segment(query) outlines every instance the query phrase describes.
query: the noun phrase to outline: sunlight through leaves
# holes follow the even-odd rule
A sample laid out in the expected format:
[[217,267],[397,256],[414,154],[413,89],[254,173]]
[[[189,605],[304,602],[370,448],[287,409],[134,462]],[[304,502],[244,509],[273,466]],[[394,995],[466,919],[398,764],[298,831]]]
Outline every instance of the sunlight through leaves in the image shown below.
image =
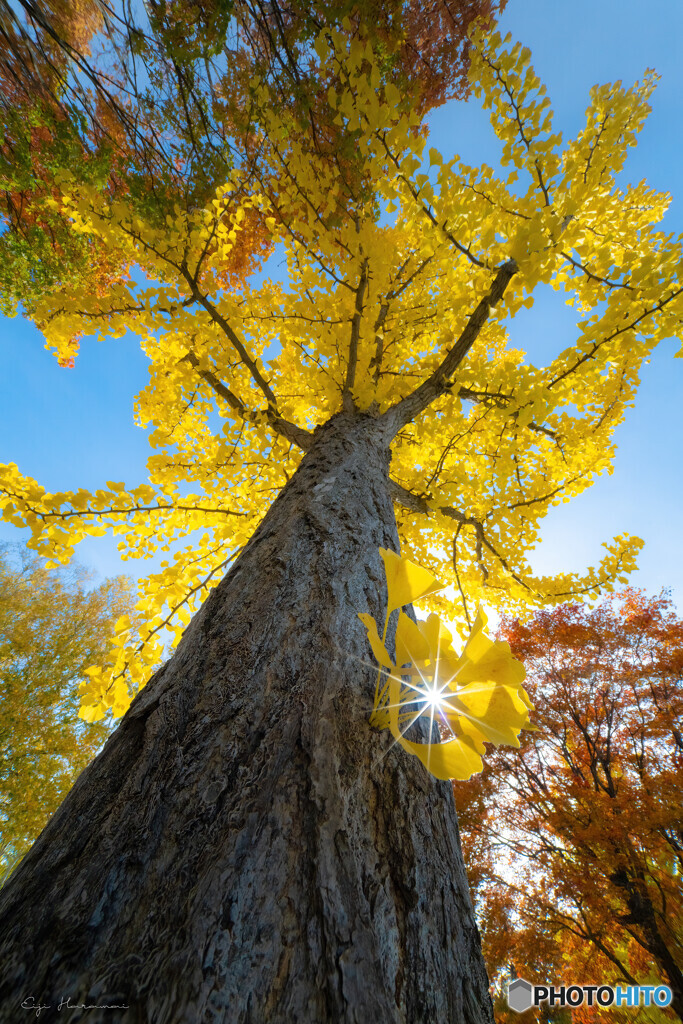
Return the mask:
[[[428,571],[392,551],[380,548],[387,581],[387,611],[381,640],[375,620],[368,613],[359,613],[379,668],[371,724],[377,728],[389,728],[396,742],[406,751],[418,757],[430,773],[440,779],[465,779],[482,770],[486,744],[519,746],[520,730],[533,728],[528,717],[532,705],[522,685],[526,676],[523,665],[513,657],[508,642],[492,640],[485,632],[486,614],[480,609],[461,655],[452,648],[452,636],[436,614],[415,623],[401,608],[443,588]],[[429,721],[429,742],[407,740],[406,731],[422,717]],[[395,638],[396,660],[387,653],[386,640],[391,613],[399,609]],[[440,740],[431,741],[436,729]]]

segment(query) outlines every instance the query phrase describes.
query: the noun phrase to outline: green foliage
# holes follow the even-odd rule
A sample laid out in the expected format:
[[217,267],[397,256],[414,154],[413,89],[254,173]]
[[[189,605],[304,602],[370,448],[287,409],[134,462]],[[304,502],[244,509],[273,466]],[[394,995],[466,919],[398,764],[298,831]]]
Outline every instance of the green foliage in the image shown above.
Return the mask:
[[[85,237],[75,238],[68,221],[47,202],[53,195],[49,183],[57,172],[66,169],[77,175],[79,180],[102,188],[106,182],[112,166],[111,146],[101,145],[98,152],[89,152],[84,143],[84,119],[76,109],[61,115],[38,98],[22,108],[4,110],[0,151],[0,185],[7,228],[0,236],[0,310],[6,315],[15,316],[19,302],[30,314],[35,296],[92,273],[93,251],[91,240]],[[28,196],[34,197],[29,211]]]

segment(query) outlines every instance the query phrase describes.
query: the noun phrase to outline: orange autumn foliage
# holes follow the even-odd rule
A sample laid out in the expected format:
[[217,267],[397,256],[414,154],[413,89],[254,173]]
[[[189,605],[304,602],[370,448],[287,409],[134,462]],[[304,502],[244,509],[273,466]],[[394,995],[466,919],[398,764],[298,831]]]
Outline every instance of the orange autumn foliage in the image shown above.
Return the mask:
[[[680,894],[683,871],[683,626],[666,597],[650,598],[632,588],[592,609],[570,604],[538,613],[526,623],[507,617],[500,632],[525,665],[538,733],[524,735],[520,751],[501,749],[490,760],[484,777],[455,787],[467,852],[475,866],[472,883],[482,923],[490,973],[500,983],[511,967],[532,982],[668,984],[674,993],[670,1010],[654,1009],[652,1020],[683,1019],[683,901]],[[573,1013],[572,1021],[597,1020],[587,1008]],[[634,1011],[613,1009],[610,1019],[626,1021]],[[542,1019],[530,1011],[514,1020]],[[500,1021],[510,1013],[502,999]]]
[[[48,0],[40,5],[23,0],[0,9],[0,100],[5,131],[0,146],[0,220],[6,229],[0,238],[0,310],[12,316],[20,302],[30,316],[36,296],[86,278],[99,296],[127,278],[129,254],[87,233],[75,237],[64,214],[52,205],[59,197],[59,174],[65,170],[73,180],[97,185],[109,202],[131,201],[141,215],[163,224],[177,206],[188,212],[205,206],[236,160],[248,160],[256,177],[264,175],[253,109],[253,76],[268,81],[299,135],[303,129],[317,153],[326,153],[344,182],[351,201],[367,184],[360,181],[355,139],[332,122],[325,94],[334,81],[321,81],[312,72],[307,54],[322,25],[341,27],[351,35],[368,32],[386,52],[381,76],[394,83],[423,111],[468,91],[468,32],[476,18],[490,24],[506,0],[434,0],[430,3],[366,0],[360,3],[263,5],[246,1],[228,4],[215,0],[153,3],[135,10],[125,3],[104,4],[101,0]],[[271,252],[270,234],[253,208],[217,281],[226,289],[247,279]],[[79,344],[76,337],[61,364],[72,366]]]

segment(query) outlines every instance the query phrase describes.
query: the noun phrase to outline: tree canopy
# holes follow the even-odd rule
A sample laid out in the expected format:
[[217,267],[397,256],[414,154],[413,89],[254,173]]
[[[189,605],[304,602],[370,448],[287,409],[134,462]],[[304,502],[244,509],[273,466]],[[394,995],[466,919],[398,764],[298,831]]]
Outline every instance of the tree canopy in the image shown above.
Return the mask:
[[[66,162],[48,173],[49,190],[34,200],[69,235],[137,274],[114,273],[102,288],[87,274],[32,283],[31,315],[62,362],[73,360],[82,334],[111,339],[135,331],[150,361],[150,384],[137,398],[138,421],[152,426],[149,482],[133,488],[112,480],[96,492],[47,492],[12,464],[2,468],[1,487],[4,519],[32,529],[35,549],[61,562],[81,537],[111,529],[120,534],[123,557],[143,555],[188,537],[188,545],[142,583],[138,606],[147,623],[134,638],[123,621],[106,665],[92,669],[82,714],[94,720],[111,708],[120,716],[160,655],[162,630],[170,626],[178,639],[194,610],[256,528],[268,504],[295,471],[317,428],[339,412],[378,420],[392,439],[393,490],[403,551],[443,580],[446,565],[458,593],[463,624],[472,626],[477,601],[514,609],[597,593],[629,573],[640,544],[637,538],[615,537],[600,564],[584,573],[537,579],[527,565],[543,518],[554,504],[572,499],[611,467],[613,431],[636,394],[640,366],[658,340],[681,332],[681,243],[656,229],[669,201],[643,184],[623,187],[616,179],[644,121],[657,76],[649,72],[636,86],[608,85],[593,89],[583,130],[564,142],[527,50],[491,32],[475,31],[468,46],[470,84],[490,112],[507,178],[428,148],[422,96],[400,89],[392,77],[403,58],[399,39],[374,35],[366,17],[356,16],[312,31],[296,52],[315,88],[315,117],[303,119],[300,105],[284,102],[278,68],[238,59],[227,69],[239,79],[238,111],[248,111],[248,132],[227,118],[230,158],[196,190],[170,189],[161,205],[140,203],[132,186],[119,190],[78,173]],[[535,290],[549,286],[561,292],[579,313],[576,343],[537,367],[507,345],[506,320],[533,304]],[[287,258],[288,285],[249,276],[255,258],[275,247]],[[177,161],[183,182],[191,180],[200,160],[187,141]],[[168,78],[150,81],[150,98],[162,109]],[[324,125],[334,145],[321,143],[316,124]],[[214,136],[191,115],[199,138]],[[157,185],[143,167],[142,179],[151,190]]]
[[40,557],[16,553],[6,546],[0,552],[0,882],[31,845],[83,769],[107,737],[110,728],[104,723],[83,723],[77,716],[80,700],[78,686],[88,665],[106,655],[109,637],[117,619],[124,614],[134,614],[132,587],[123,576],[88,590],[89,574],[78,566],[47,571]]
[[[102,0],[50,0],[44,3],[22,0],[19,4],[0,3],[0,102],[3,114],[3,139],[0,154],[1,211],[7,228],[1,239],[0,287],[4,312],[12,312],[20,302],[30,314],[40,293],[76,276],[100,292],[127,275],[130,253],[90,234],[74,234],[64,213],[49,202],[60,197],[58,172],[65,170],[78,182],[93,185],[111,200],[122,199],[130,208],[158,226],[180,205],[184,209],[204,207],[235,165],[254,168],[260,163],[251,82],[256,74],[269,84],[271,100],[320,156],[324,155],[349,182],[359,172],[352,140],[331,121],[324,95],[334,78],[320,79],[309,59],[311,44],[326,24],[347,36],[362,29],[374,41],[382,79],[390,81],[423,112],[467,90],[468,29],[477,18],[490,18],[506,0],[436,0],[431,5],[374,0],[359,5],[269,4],[240,0],[194,0],[189,4],[154,0],[139,6]],[[226,284],[247,273],[270,248],[271,236],[252,213],[223,272]]]

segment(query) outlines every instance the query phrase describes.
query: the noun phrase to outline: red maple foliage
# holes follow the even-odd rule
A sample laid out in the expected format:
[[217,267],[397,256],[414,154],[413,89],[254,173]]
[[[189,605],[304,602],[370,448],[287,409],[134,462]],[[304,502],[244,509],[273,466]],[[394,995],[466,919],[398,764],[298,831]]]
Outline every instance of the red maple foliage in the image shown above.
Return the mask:
[[[674,992],[671,1008],[655,1010],[661,1020],[683,1018],[683,623],[664,596],[649,598],[632,588],[592,609],[571,604],[538,613],[526,623],[505,618],[500,632],[526,666],[537,732],[526,734],[518,751],[502,748],[491,757],[480,783],[455,786],[468,855],[474,866],[472,883],[482,922],[490,972],[499,979],[511,969],[532,982],[667,984]],[[613,1019],[629,1020],[634,1010],[612,1010]],[[593,1020],[588,1009],[574,1012],[574,1020]],[[499,1020],[508,1020],[503,1002]]]
[[[122,199],[145,219],[164,222],[169,211],[202,208],[236,164],[268,190],[268,171],[259,164],[260,146],[252,109],[251,82],[255,75],[268,80],[273,96],[296,123],[297,135],[332,161],[352,203],[364,193],[353,136],[336,123],[326,100],[328,86],[310,66],[311,43],[323,29],[331,27],[370,39],[384,55],[381,75],[422,111],[467,91],[468,32],[475,19],[491,22],[506,0],[359,0],[357,4],[292,2],[263,4],[258,0],[154,0],[143,6],[99,0],[18,0],[14,5],[0,4],[0,100],[4,130],[0,150],[0,276],[0,308],[12,314],[20,301],[29,314],[35,297],[85,278],[99,294],[127,275],[126,254],[101,245],[97,237],[71,233],[62,213],[45,202],[59,197],[58,173],[66,169],[75,179],[95,183],[110,200]],[[252,274],[271,252],[270,235],[257,211],[251,210],[220,280],[230,288]],[[277,194],[269,196],[277,211]]]

